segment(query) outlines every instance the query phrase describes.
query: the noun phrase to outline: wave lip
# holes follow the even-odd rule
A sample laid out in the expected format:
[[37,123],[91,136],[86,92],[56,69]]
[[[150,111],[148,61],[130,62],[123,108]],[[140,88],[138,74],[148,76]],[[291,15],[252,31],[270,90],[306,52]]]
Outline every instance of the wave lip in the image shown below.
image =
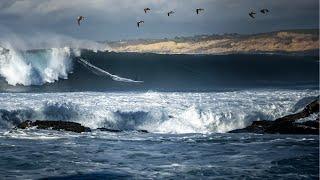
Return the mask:
[[143,83],[143,81],[138,81],[127,78],[124,78],[110,73],[100,68],[95,66],[84,59],[80,58],[81,54],[80,50],[75,49],[75,50],[68,48],[70,47],[60,48],[54,48],[38,50],[18,51],[11,49],[5,49],[0,46],[0,75],[5,78],[8,84],[13,86],[20,85],[28,86],[33,85],[42,85],[48,83],[53,83],[61,79],[68,79],[68,74],[73,72],[73,59],[76,58],[78,63],[79,63],[92,73],[96,74],[96,75],[109,77],[115,81],[131,83]]
[[64,47],[66,48],[53,48],[44,50],[24,51],[16,51],[13,49],[5,50],[7,49],[0,49],[0,75],[4,77],[8,84],[13,85],[18,85],[18,84],[26,86],[35,85],[42,85],[46,83],[52,83],[58,80],[59,78],[66,79],[68,78],[68,73],[72,73],[72,65],[71,52],[70,48]]

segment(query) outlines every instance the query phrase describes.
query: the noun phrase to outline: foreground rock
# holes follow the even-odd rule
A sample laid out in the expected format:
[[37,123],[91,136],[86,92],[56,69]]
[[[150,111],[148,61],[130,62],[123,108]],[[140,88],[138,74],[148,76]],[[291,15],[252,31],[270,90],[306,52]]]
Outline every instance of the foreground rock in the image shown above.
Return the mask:
[[275,120],[276,121],[255,121],[249,126],[243,129],[239,129],[228,132],[231,133],[257,133],[261,134],[265,133],[274,134],[311,134],[318,135],[319,133],[319,117],[314,121],[310,121],[299,123],[295,121],[297,120],[308,117],[312,114],[320,112],[319,111],[319,99],[317,99],[305,107],[301,112],[283,117]]
[[62,130],[74,132],[79,133],[85,132],[89,132],[92,130],[89,128],[81,125],[81,124],[73,122],[57,121],[38,121],[33,122],[29,120],[28,120],[19,124],[17,127],[21,129],[24,129],[32,127],[37,127],[37,129],[47,129],[58,130]]
[[[73,122],[59,121],[40,121],[38,120],[34,122],[29,120],[28,120],[21,123],[17,126],[17,128],[22,129],[26,129],[28,128],[35,127],[38,129],[43,129],[60,130],[69,131],[78,133],[87,132],[91,132],[91,129],[87,127],[81,125],[81,124]],[[97,130],[116,133],[125,132],[122,130],[114,129],[102,128],[98,128]],[[146,130],[136,130],[136,132],[143,133],[150,133]]]

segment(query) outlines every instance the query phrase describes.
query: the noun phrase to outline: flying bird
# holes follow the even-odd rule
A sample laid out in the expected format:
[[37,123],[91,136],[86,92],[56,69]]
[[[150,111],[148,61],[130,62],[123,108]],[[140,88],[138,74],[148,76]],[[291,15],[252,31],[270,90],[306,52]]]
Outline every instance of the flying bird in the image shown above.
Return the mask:
[[80,27],[81,20],[82,21],[86,18],[83,16],[78,16],[77,18],[77,22]]
[[166,14],[169,16],[171,16],[169,15],[176,13],[173,11],[171,11]]
[[197,8],[196,11],[197,15],[198,14],[202,11],[204,11],[204,9],[202,8]]
[[269,12],[269,10],[267,9],[261,9],[260,12],[264,14],[270,13]]
[[137,24],[138,29],[139,28],[141,23],[142,23],[143,25],[144,21],[138,21]]
[[144,8],[144,12],[146,13],[152,9],[149,8]]
[[250,12],[249,15],[251,18],[255,18],[255,16],[253,16],[257,13],[253,12]]

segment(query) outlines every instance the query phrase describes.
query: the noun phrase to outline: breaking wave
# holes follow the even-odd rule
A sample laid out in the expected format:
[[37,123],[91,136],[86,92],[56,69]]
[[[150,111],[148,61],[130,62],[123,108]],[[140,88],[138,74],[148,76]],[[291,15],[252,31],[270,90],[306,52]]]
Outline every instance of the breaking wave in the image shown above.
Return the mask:
[[[232,130],[245,127],[255,120],[272,120],[296,112],[295,107],[307,97],[311,100],[317,98],[318,91],[303,91],[297,92],[289,91],[267,92],[251,92],[245,91],[243,92],[209,93],[200,94],[184,93],[143,93],[139,94],[121,93],[81,93],[67,94],[69,98],[65,100],[66,94],[21,94],[18,96],[14,94],[3,94],[1,98],[5,103],[0,106],[0,129],[13,127],[25,120],[58,120],[78,122],[93,129],[104,127],[111,129],[124,130],[129,131],[143,129],[156,133],[223,133]],[[15,103],[24,100],[19,109],[15,109]]]
[[28,109],[23,109],[8,111],[9,110],[0,109],[0,128],[11,128],[26,120],[58,120],[78,122],[94,129],[96,128],[103,127],[111,129],[130,131],[134,130],[145,129],[151,132],[166,133],[209,133],[213,132],[218,133],[222,133],[245,126],[253,120],[269,118],[266,119],[270,119],[272,116],[265,115],[261,112],[258,116],[256,112],[247,115],[231,113],[230,112],[222,113],[223,112],[216,113],[210,110],[203,110],[195,107],[191,107],[186,109],[176,116],[170,115],[170,113],[164,109],[160,110],[142,111],[144,110],[130,111],[124,111],[120,110],[101,112],[98,111],[91,113],[81,111],[77,106],[70,104],[60,104],[57,103],[44,105],[40,110]]
[[93,73],[111,78],[112,80],[117,81],[131,83],[141,83],[144,81],[137,81],[130,79],[121,77],[110,73],[100,68],[95,66],[81,57],[81,51],[77,49],[72,49],[68,47],[60,48],[55,48],[36,50],[17,51],[13,49],[5,49],[0,47],[0,76],[4,77],[7,83],[14,86],[19,85],[27,86],[34,85],[41,85],[53,83],[61,79],[68,79],[69,74],[73,73],[74,61],[79,63],[88,70],[88,73]]
[[81,49],[66,48],[54,48],[38,50],[31,50],[19,51],[12,48],[9,50],[0,48],[0,92],[53,92],[100,91],[144,91],[148,90],[159,91],[217,91],[229,89],[260,88],[292,88],[308,87],[317,89],[319,84],[319,79],[318,58],[313,56],[293,56],[260,54],[260,55],[241,54],[219,55],[170,55],[131,53],[124,53],[106,52]]
[[11,85],[18,85],[18,84],[26,86],[35,85],[42,85],[46,83],[52,83],[59,80],[59,78],[64,79],[68,79],[68,73],[72,73],[72,69],[71,48],[54,48],[43,50],[34,50],[38,52],[30,51],[17,51],[13,49],[7,50],[0,47],[0,75]]

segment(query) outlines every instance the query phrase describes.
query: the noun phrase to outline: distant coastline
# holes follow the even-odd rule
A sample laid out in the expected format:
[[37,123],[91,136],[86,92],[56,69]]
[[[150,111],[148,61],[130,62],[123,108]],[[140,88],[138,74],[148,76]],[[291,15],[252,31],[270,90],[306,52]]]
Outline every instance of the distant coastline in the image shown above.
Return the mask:
[[319,48],[319,29],[305,29],[303,30],[287,30],[272,32],[246,35],[242,34],[205,35],[202,35],[190,37],[177,37],[169,39],[144,39],[120,41],[104,42],[115,52],[127,52],[148,53],[171,54],[219,54],[242,53],[273,53],[280,52],[289,53],[310,52],[318,54]]

